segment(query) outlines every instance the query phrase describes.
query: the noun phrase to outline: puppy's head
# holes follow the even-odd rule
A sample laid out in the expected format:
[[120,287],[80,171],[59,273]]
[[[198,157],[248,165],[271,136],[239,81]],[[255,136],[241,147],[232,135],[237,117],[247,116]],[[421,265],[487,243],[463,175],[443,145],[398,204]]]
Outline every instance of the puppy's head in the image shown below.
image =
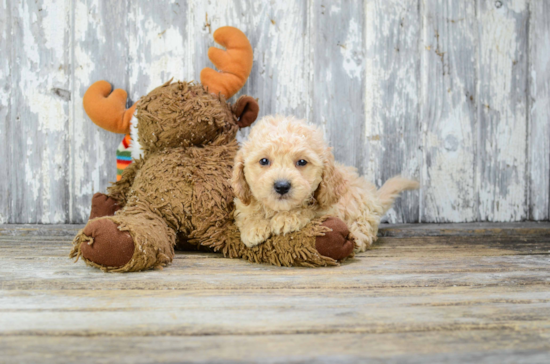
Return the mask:
[[333,155],[325,142],[321,131],[314,126],[298,119],[273,116],[267,116],[253,127],[248,140],[237,154],[233,171],[232,184],[235,194],[243,203],[247,205],[254,200],[275,211],[287,211],[294,208],[311,204],[316,202],[322,209],[337,202],[344,190],[345,186],[342,176],[335,167]]

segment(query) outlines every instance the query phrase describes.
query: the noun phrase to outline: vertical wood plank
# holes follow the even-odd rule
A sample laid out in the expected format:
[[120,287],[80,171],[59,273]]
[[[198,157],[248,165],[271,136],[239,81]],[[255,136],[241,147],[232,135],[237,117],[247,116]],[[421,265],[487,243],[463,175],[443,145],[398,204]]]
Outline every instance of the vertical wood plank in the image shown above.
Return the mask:
[[7,223],[10,212],[10,204],[11,200],[10,196],[11,166],[11,146],[9,139],[11,124],[10,108],[11,100],[11,16],[11,9],[7,0],[2,0],[0,3],[0,54],[3,54],[0,58],[0,171],[3,171],[3,175],[0,179],[0,224]]
[[[366,123],[363,167],[366,173],[379,187],[390,177],[400,174],[409,177],[419,179],[422,158],[419,116],[419,107],[420,59],[419,50],[421,31],[421,20],[418,0],[367,0],[366,5]],[[419,218],[419,207],[418,192],[404,194],[386,215],[390,222],[417,222]]]
[[[212,46],[222,48],[213,40],[213,34],[215,30],[223,26],[232,26],[238,28],[246,34],[250,42],[254,52],[254,62],[250,77],[244,87],[234,96],[228,101],[233,102],[240,96],[246,94],[256,97],[251,91],[250,86],[256,76],[257,50],[257,39],[260,37],[261,25],[256,28],[252,22],[253,16],[260,23],[265,14],[264,12],[262,17],[262,10],[269,4],[247,0],[207,1],[193,0],[190,15],[190,21],[191,27],[188,40],[193,46],[193,53],[191,61],[193,69],[193,79],[200,83],[200,73],[204,67],[208,67],[216,69],[207,56],[208,49]],[[239,131],[237,138],[240,142],[245,139],[249,132],[249,127]],[[260,117],[265,114],[264,101],[260,99]]]
[[[192,56],[193,74],[193,79],[200,83],[200,72],[205,67],[215,68],[208,58],[207,54],[209,47],[215,46],[220,48],[222,47],[213,41],[213,34],[217,28],[224,26],[231,26],[239,28],[242,31],[250,38],[250,32],[248,19],[250,18],[251,6],[250,1],[237,0],[219,1],[207,1],[193,0],[190,15],[190,22],[192,31],[189,32],[189,41],[193,41],[193,52]],[[251,43],[254,50],[254,44]]]
[[[239,97],[246,94],[258,98],[251,89],[251,85],[257,77],[258,39],[262,38],[261,34],[266,15],[265,8],[271,5],[264,2],[256,2],[248,0],[230,0],[232,1],[214,2],[193,1],[192,22],[194,31],[190,35],[194,40],[194,47],[193,62],[195,79],[200,83],[200,73],[203,68],[208,67],[216,69],[207,56],[208,49],[213,46],[220,48],[213,38],[214,31],[223,26],[232,26],[238,28],[246,34],[251,44],[254,54],[253,69],[244,87],[228,101],[233,102]],[[250,128],[245,128],[239,131],[237,138],[240,142],[248,136]],[[259,98],[260,112],[259,117],[266,114],[264,99]]]
[[362,161],[364,157],[363,148],[364,144],[365,104],[365,39],[363,26],[365,19],[364,2],[357,0],[342,2],[336,2],[325,0],[311,0],[310,18],[310,35],[312,51],[313,75],[311,90],[312,100],[311,120],[323,127],[327,139],[334,148],[335,159],[345,164],[356,166],[361,174],[363,169]]
[[480,34],[479,47],[478,113],[479,117],[479,162],[477,166],[479,202],[479,219],[483,221],[515,221],[525,219],[527,215],[526,141],[527,133],[526,95],[527,87],[527,54],[528,6],[525,0],[496,1],[488,0],[480,0],[478,4],[478,25]]
[[247,34],[254,48],[254,65],[249,80],[241,92],[259,98],[262,115],[274,114],[293,115],[299,118],[307,118],[307,107],[309,103],[309,76],[308,61],[309,53],[307,49],[308,36],[307,19],[308,9],[306,0],[289,2],[282,0],[262,3],[251,1],[251,10],[249,14],[249,30]]
[[550,186],[550,52],[550,3],[545,0],[532,0],[530,7],[529,36],[529,111],[529,133],[528,137],[529,161],[529,180],[530,196],[529,200],[530,208],[529,218],[536,220],[548,220],[550,204],[549,194]]
[[187,1],[172,0],[161,3],[141,0],[132,2],[129,6],[129,88],[132,99],[136,100],[145,95],[154,88],[173,78],[177,80],[191,80],[194,72],[190,61],[193,49],[189,46],[187,34],[189,26],[189,10]]
[[104,192],[109,183],[116,180],[116,149],[124,136],[106,131],[97,126],[86,116],[82,104],[82,98],[86,90],[93,82],[103,79],[108,81],[116,88],[128,89],[127,72],[128,55],[127,30],[127,1],[89,0],[78,0],[74,2],[72,55],[74,64],[71,109],[72,122],[71,127],[71,196],[72,200],[70,222],[75,223],[85,223],[89,215],[91,196],[96,192]]
[[[213,67],[207,56],[207,51],[210,46],[214,46],[213,33],[217,28],[227,25],[235,26],[245,32],[250,41],[254,51],[254,62],[250,77],[241,91],[234,96],[234,100],[245,93],[259,99],[260,111],[259,117],[270,114],[293,115],[300,118],[306,118],[309,104],[309,76],[308,61],[309,53],[307,49],[308,34],[307,21],[307,0],[289,2],[282,0],[268,2],[246,1],[238,1],[222,2],[198,2],[193,9],[194,26],[196,42],[195,53],[195,76],[197,80],[203,67]],[[239,135],[239,139],[244,139],[250,128],[244,128]]]
[[50,223],[58,223],[67,222],[69,217],[69,105],[71,96],[69,44],[70,40],[69,25],[71,5],[69,0],[43,0],[10,2],[13,31],[12,47],[14,54],[12,74],[12,96],[9,141],[12,153],[10,182],[12,208],[7,222]]
[[421,178],[423,186],[421,197],[408,192],[387,215],[390,222],[499,220],[512,221],[528,218],[545,221],[550,215],[550,33],[550,6],[543,0],[476,1],[428,0],[329,2],[325,0],[271,1],[234,0],[219,2],[193,0],[162,3],[95,0],[46,0],[13,2],[0,0],[0,141],[0,169],[6,172],[0,180],[0,222],[78,223],[86,221],[92,193],[104,190],[116,176],[115,150],[122,137],[99,129],[83,114],[82,95],[91,83],[101,78],[129,91],[134,100],[170,78],[197,81],[202,67],[212,66],[205,53],[213,45],[212,32],[222,25],[232,25],[244,30],[253,45],[255,58],[251,76],[241,93],[260,98],[261,115],[276,113],[304,117],[322,126],[339,162],[356,166],[378,185],[396,173]]
[[476,120],[475,67],[477,34],[476,25],[475,1],[429,0],[422,3],[423,31],[423,43],[421,48],[422,64],[421,119],[423,126],[424,159],[422,168],[421,221],[425,222],[460,221],[474,221],[477,217],[475,191]]

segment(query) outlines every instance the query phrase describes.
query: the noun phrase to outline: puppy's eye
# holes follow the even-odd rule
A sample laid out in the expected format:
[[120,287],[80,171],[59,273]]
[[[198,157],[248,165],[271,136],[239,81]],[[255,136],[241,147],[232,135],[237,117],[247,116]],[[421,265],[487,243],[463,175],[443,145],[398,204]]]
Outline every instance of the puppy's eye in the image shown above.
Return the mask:
[[263,158],[259,161],[260,165],[264,166],[268,166],[270,163],[270,162],[267,158]]
[[302,159],[300,160],[295,164],[298,166],[305,166],[308,162],[306,160]]

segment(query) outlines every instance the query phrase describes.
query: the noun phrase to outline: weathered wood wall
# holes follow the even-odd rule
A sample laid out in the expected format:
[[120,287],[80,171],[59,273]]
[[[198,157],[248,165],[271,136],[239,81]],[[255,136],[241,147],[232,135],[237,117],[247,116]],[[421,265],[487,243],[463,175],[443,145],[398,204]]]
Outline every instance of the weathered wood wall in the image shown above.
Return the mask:
[[134,100],[169,78],[197,79],[202,67],[211,65],[205,53],[213,43],[211,31],[226,24],[241,28],[249,37],[256,55],[252,75],[242,92],[259,98],[262,115],[273,113],[293,114],[322,125],[339,161],[354,165],[378,185],[398,172],[421,180],[422,190],[406,194],[387,215],[391,222],[548,220],[549,216],[550,129],[550,2],[543,0],[362,0],[337,1],[319,0],[273,1],[217,0],[138,1],[122,0],[0,0],[0,203],[0,223],[40,223],[85,222],[92,193],[103,190],[115,177],[115,150],[121,138],[97,128],[82,112],[82,96],[89,83],[103,78],[128,91]]

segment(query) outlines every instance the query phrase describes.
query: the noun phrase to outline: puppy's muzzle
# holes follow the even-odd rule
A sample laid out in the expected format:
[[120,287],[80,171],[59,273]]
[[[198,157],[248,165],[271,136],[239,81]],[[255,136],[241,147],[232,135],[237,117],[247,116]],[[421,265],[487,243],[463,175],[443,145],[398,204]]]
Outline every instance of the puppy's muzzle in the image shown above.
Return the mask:
[[274,188],[277,193],[281,195],[284,195],[289,192],[290,188],[291,188],[291,184],[289,181],[285,180],[277,180],[274,184]]

